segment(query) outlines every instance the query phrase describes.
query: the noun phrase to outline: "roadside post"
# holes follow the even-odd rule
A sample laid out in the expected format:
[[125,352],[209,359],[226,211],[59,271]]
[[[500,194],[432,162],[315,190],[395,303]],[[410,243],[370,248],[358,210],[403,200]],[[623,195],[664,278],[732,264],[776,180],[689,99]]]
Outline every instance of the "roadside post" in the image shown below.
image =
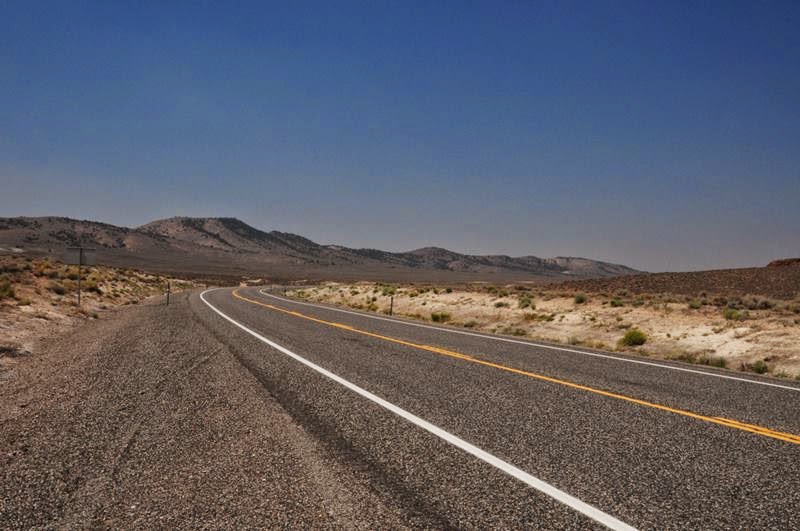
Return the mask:
[[167,280],[166,293],[166,305],[168,306],[170,301],[171,285],[172,284],[168,281]]
[[94,265],[95,261],[95,253],[96,249],[92,248],[76,247],[68,247],[67,250],[66,262],[71,265],[78,265],[77,294],[77,306],[81,307],[81,288],[82,266],[85,265]]
[[393,301],[394,297],[393,294],[390,298],[390,302],[389,315],[392,316],[393,314]]

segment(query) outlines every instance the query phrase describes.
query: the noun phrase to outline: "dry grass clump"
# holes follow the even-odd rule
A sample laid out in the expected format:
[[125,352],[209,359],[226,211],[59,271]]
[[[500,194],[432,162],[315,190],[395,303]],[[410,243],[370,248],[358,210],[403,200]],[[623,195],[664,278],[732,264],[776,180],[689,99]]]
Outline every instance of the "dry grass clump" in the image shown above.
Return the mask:
[[15,291],[13,286],[10,280],[6,279],[2,279],[0,282],[0,300],[10,298],[15,298]]
[[640,346],[646,343],[647,339],[647,335],[642,331],[636,328],[630,328],[624,335],[620,340],[620,345],[625,346]]
[[771,369],[766,361],[762,359],[751,363],[746,362],[742,362],[740,366],[740,370],[753,372],[759,374],[765,374]]
[[518,305],[519,309],[527,309],[525,308],[535,309],[536,307],[530,295],[525,294],[520,296],[518,300]]
[[431,312],[431,319],[433,322],[442,323],[448,322],[452,319],[452,315],[448,313],[442,312]]
[[681,361],[688,363],[704,365],[715,367],[723,368],[727,367],[727,360],[723,357],[706,354],[701,354],[694,352],[688,352],[684,351],[667,355],[665,358],[669,360]]
[[748,317],[748,314],[745,310],[744,312],[732,307],[727,307],[723,312],[723,317],[727,320],[739,321],[744,320]]

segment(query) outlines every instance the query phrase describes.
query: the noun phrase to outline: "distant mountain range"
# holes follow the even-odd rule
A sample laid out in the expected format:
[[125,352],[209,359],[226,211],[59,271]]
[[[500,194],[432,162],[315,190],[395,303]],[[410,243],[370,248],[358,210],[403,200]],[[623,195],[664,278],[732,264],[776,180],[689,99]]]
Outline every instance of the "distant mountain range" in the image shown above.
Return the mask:
[[577,257],[540,258],[535,256],[512,257],[503,255],[467,255],[435,247],[428,247],[406,252],[390,252],[373,249],[354,249],[336,245],[320,245],[302,236],[276,231],[261,231],[235,218],[210,218],[176,217],[151,222],[137,228],[121,227],[99,222],[58,217],[0,218],[0,252],[22,252],[39,255],[61,255],[66,247],[79,245],[97,248],[98,262],[165,272],[231,277],[258,276],[279,279],[316,279],[410,281],[474,281],[562,279],[571,278],[602,278],[639,273],[626,266]]

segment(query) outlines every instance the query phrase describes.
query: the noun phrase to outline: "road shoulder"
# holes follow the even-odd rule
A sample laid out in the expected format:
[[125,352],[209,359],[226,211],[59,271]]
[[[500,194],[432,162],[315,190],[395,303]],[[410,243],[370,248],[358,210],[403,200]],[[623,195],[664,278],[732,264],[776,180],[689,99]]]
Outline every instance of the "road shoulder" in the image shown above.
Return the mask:
[[374,493],[348,476],[348,471],[326,456],[319,443],[299,426],[236,359],[230,348],[203,325],[188,293],[168,307],[155,305],[126,309],[44,342],[35,356],[18,365],[15,379],[0,386],[0,448],[0,470],[0,528],[27,528],[36,526],[191,527],[334,527],[365,528],[377,519],[396,527],[401,525],[402,517],[385,508]]

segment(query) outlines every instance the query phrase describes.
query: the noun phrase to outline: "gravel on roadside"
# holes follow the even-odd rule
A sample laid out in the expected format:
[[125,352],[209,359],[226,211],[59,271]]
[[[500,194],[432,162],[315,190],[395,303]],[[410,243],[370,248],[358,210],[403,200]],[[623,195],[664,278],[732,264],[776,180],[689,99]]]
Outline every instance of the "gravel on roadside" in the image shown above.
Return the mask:
[[402,527],[403,515],[381,503],[380,498],[325,452],[318,442],[298,425],[236,359],[229,347],[202,324],[186,293],[178,296],[170,306],[152,304],[109,312],[106,317],[59,336],[41,341],[35,355],[16,367],[14,377],[0,381],[0,528],[149,527],[262,527],[366,528],[377,519],[392,527]]

